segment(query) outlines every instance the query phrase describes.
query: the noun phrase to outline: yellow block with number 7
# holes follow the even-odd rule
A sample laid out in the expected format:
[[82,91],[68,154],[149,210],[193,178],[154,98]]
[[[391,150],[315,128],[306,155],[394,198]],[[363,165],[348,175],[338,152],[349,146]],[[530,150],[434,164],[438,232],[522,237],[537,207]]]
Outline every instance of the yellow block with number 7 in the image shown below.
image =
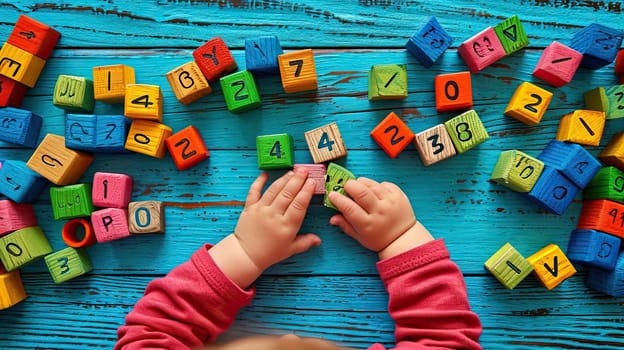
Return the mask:
[[504,112],[506,116],[512,117],[527,125],[535,125],[540,122],[552,99],[553,95],[552,93],[533,84],[528,82],[523,82],[517,87]]
[[129,118],[134,119],[144,119],[158,122],[162,122],[163,108],[163,99],[161,90],[159,85],[133,84],[129,84],[126,88],[124,103],[124,115]]
[[283,89],[287,93],[293,93],[305,91],[315,90],[318,88],[317,77],[313,52],[311,49],[307,49],[286,53],[278,56],[278,62]]
[[526,259],[531,265],[536,276],[547,289],[551,290],[562,282],[576,273],[576,270],[559,246],[554,244],[551,243]]
[[599,146],[605,125],[605,113],[600,111],[584,110],[578,110],[566,115],[561,118],[556,138],[557,140],[571,142],[589,146]]

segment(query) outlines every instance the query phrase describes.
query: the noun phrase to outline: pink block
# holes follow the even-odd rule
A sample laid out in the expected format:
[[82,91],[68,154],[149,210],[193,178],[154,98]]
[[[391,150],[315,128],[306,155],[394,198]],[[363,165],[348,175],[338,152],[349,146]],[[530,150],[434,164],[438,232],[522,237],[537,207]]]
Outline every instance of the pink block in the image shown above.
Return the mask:
[[95,172],[92,187],[92,200],[94,205],[98,207],[111,208],[127,208],[130,201],[132,193],[133,179],[129,175],[112,173]]
[[325,184],[326,168],[325,164],[295,164],[292,169],[295,170],[298,168],[306,168],[308,171],[308,178],[313,179],[316,185],[314,192],[314,194],[325,194]]
[[470,69],[472,73],[476,73],[502,58],[505,57],[505,50],[492,27],[489,27],[479,33],[463,42],[458,48],[458,52]]
[[28,204],[18,204],[10,200],[0,200],[0,236],[28,227],[37,226],[37,222],[32,205]]
[[128,213],[126,209],[114,208],[101,209],[103,210],[94,211],[91,215],[91,221],[97,241],[100,243],[112,241],[130,236],[128,221]]
[[582,60],[582,54],[575,50],[558,42],[555,41],[545,48],[532,74],[537,77],[545,81],[555,87],[560,87],[567,84],[571,81],[579,66]]

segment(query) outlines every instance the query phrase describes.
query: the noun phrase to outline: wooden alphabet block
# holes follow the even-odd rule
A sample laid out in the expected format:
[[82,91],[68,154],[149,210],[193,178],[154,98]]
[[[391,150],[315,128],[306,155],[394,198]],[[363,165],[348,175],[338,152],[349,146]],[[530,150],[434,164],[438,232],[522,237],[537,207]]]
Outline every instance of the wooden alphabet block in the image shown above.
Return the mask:
[[470,69],[471,73],[477,73],[493,63],[504,57],[506,54],[505,50],[492,27],[488,27],[479,33],[463,42],[458,48],[458,52]]
[[19,48],[8,43],[4,43],[0,52],[0,75],[7,77],[31,88],[35,87],[38,78],[44,67],[46,62],[45,60]]
[[79,217],[89,217],[94,210],[91,194],[92,190],[90,184],[78,184],[59,187],[50,187],[50,198],[53,211],[53,216],[55,220],[64,220]]
[[60,33],[49,26],[25,15],[21,14],[18,19],[7,41],[9,43],[17,47],[43,59],[47,61],[61,36]]
[[605,94],[608,101],[608,108],[605,112],[607,116],[607,119],[615,119],[624,117],[624,84],[619,85],[611,86],[605,89]]
[[444,124],[440,124],[425,130],[415,135],[415,145],[421,160],[424,165],[427,166],[456,155],[455,147]]
[[394,112],[390,112],[370,133],[370,135],[373,139],[385,152],[390,158],[396,158],[414,139],[415,135],[403,121]]
[[219,37],[215,37],[204,44],[193,52],[193,56],[195,61],[207,80],[211,83],[216,81],[221,77],[235,71],[238,67],[229,49],[223,40]]
[[515,15],[508,18],[494,27],[494,30],[505,51],[506,55],[509,55],[529,45],[528,37],[519,18]]
[[614,297],[624,297],[624,252],[621,252],[617,258],[615,267],[612,271],[598,268],[592,268],[587,271],[586,285],[591,288]]
[[571,81],[581,62],[582,58],[582,54],[577,51],[555,41],[548,46],[544,50],[532,74],[536,77],[541,79],[555,87],[560,87],[566,85]]
[[71,247],[68,247],[53,253],[45,257],[45,262],[47,266],[54,283],[59,284],[80,276],[92,271],[93,267],[85,249],[80,248],[76,249]]
[[403,99],[407,97],[408,93],[407,65],[403,64],[384,64],[380,65],[373,65],[369,71],[368,82],[368,99],[371,100],[394,99]]
[[573,35],[571,42],[570,47],[575,50],[581,53],[583,56],[580,66],[585,68],[596,69],[607,65],[613,62],[622,43],[622,34],[621,30],[609,27],[596,23],[592,23]]
[[233,113],[239,113],[261,107],[261,99],[253,76],[250,72],[245,70],[230,74],[220,79],[220,83],[228,110]]
[[53,104],[58,107],[67,111],[90,113],[93,111],[95,102],[94,97],[93,82],[89,79],[82,77],[66,75],[59,75],[55,87],[53,95]]
[[[620,49],[617,54],[615,61],[614,69],[615,75],[620,77],[624,76],[624,49]],[[619,83],[622,84],[622,82]]]
[[178,170],[186,170],[200,163],[209,157],[209,152],[198,129],[193,126],[188,126],[165,140],[169,152]]
[[7,199],[0,200],[0,236],[16,231],[23,228],[37,225],[37,222],[32,205],[28,204],[19,204]]
[[279,66],[277,57],[283,53],[279,40],[275,35],[245,40],[245,48],[246,68],[248,71],[261,73],[272,74],[279,73]]
[[256,136],[256,143],[258,168],[264,170],[288,168],[292,168],[294,164],[294,144],[292,136],[286,133],[267,135]]
[[528,262],[510,243],[506,243],[486,261],[484,265],[487,270],[500,282],[508,289],[513,289],[534,270],[533,268]]
[[544,163],[540,160],[518,150],[509,150],[501,152],[491,176],[490,180],[498,184],[505,186],[514,191],[524,193],[531,191],[541,175],[544,168]]
[[611,234],[624,239],[624,204],[604,199],[600,199],[598,200],[594,200],[584,201],[577,224],[577,229],[588,229],[595,230]]
[[135,152],[162,159],[165,155],[166,146],[165,141],[172,133],[172,129],[166,125],[151,121],[138,119],[132,121],[125,145],[125,149]]
[[0,107],[20,107],[23,99],[28,89],[27,86],[17,82],[4,76],[0,76]]
[[599,146],[606,120],[604,112],[587,110],[577,110],[566,115],[561,118],[557,134],[555,139],[562,141],[567,141],[589,146]]
[[537,158],[546,164],[544,165],[554,168],[562,173],[578,187],[581,189],[585,188],[602,166],[600,162],[590,153],[581,146],[577,144],[568,143],[552,140],[544,149]]
[[38,174],[29,168],[25,162],[14,160],[4,160],[0,171],[0,193],[4,195],[11,200],[18,203],[32,203],[37,199],[43,190],[48,186],[49,182]]
[[13,271],[52,252],[51,246],[43,232],[39,226],[31,226],[11,233],[0,238],[0,260],[7,271]]
[[53,134],[47,134],[36,149],[27,163],[28,167],[58,186],[73,184],[77,183],[80,178],[84,173],[92,162],[93,158],[91,154],[70,149],[65,147],[65,137]]
[[598,157],[600,161],[607,165],[610,165],[622,170],[624,169],[624,132],[620,132],[615,134],[601,152]]
[[131,120],[121,115],[101,115],[73,114],[67,113],[65,127],[65,147],[73,149],[93,152],[110,153],[123,153],[127,152],[124,147],[129,129]]
[[19,145],[26,147],[33,148],[37,145],[42,123],[42,118],[38,115],[26,110],[9,107],[4,108],[0,108],[0,141],[3,141]]
[[453,43],[453,38],[443,28],[433,15],[422,28],[419,32],[415,33],[408,41],[405,46],[408,52],[414,56],[424,67],[429,68],[434,64]]
[[325,164],[294,164],[293,169],[295,172],[299,168],[306,168],[308,171],[308,179],[312,179],[315,183],[316,187],[315,186],[314,194],[325,195],[325,180],[327,171]]
[[620,202],[624,202],[624,172],[612,166],[608,166],[600,169],[591,180],[583,191],[583,200],[604,199]]
[[128,217],[128,210],[119,208],[108,208],[95,211],[91,214],[91,222],[93,226],[94,234],[98,243],[103,243],[128,237],[130,236]]
[[65,147],[76,150],[91,151],[95,150],[97,148],[95,136],[97,131],[97,116],[88,114],[80,114],[66,113],[65,128]]
[[130,232],[133,234],[158,233],[165,233],[165,214],[163,202],[157,201],[139,201],[129,203],[129,210],[128,217],[130,228]]
[[436,112],[445,112],[466,110],[472,108],[473,104],[473,100],[471,78],[471,73],[467,71],[465,72],[461,72],[437,75],[434,79],[436,106]]
[[349,180],[355,180],[356,178],[354,174],[347,169],[335,163],[330,162],[327,168],[326,176],[325,181],[325,193],[323,203],[324,206],[337,210],[338,210],[334,205],[329,199],[329,194],[333,191],[346,195],[344,188],[345,183]]
[[138,84],[131,84],[126,86],[124,106],[124,115],[129,118],[134,119],[142,119],[160,122],[162,121],[163,107],[163,98],[160,86],[156,85]]
[[347,150],[339,130],[337,123],[334,122],[309,131],[305,132],[304,136],[314,163],[321,163],[347,156]]
[[528,82],[523,82],[518,86],[504,112],[506,116],[512,117],[527,125],[536,125],[540,122],[552,99],[553,95],[552,93],[533,84]]
[[6,309],[26,299],[27,295],[24,289],[19,270],[9,272],[4,272],[0,271],[0,310]]
[[600,268],[607,270],[613,270],[616,263],[619,249],[621,245],[621,239],[617,237],[599,231],[582,229],[573,231],[570,236],[567,252],[567,256],[571,261],[588,266]]
[[62,231],[62,240],[69,246],[75,248],[81,248],[91,246],[97,242],[91,221],[86,218],[76,218],[67,221],[64,225]]
[[283,88],[286,93],[293,93],[313,90],[317,90],[318,84],[313,52],[311,49],[305,49],[282,54],[278,56],[278,61],[281,79]]
[[125,99],[126,85],[136,84],[135,72],[133,67],[121,64],[115,64],[117,65],[99,66],[93,67],[92,72],[94,96],[95,100],[104,102],[105,103],[123,103]]
[[187,105],[211,93],[212,89],[195,61],[190,61],[166,73],[167,79],[177,99],[183,104]]
[[576,270],[562,250],[556,244],[550,244],[527,258],[527,260],[533,267],[535,275],[542,284],[549,290],[551,290],[576,273]]
[[468,150],[473,148],[489,139],[488,133],[475,110],[469,110],[445,122],[444,125],[448,132],[458,154],[462,154]]
[[580,189],[564,175],[560,172],[553,168],[545,166],[540,177],[537,181],[532,190],[528,194],[528,198],[544,209],[555,214],[562,215],[572,202]]

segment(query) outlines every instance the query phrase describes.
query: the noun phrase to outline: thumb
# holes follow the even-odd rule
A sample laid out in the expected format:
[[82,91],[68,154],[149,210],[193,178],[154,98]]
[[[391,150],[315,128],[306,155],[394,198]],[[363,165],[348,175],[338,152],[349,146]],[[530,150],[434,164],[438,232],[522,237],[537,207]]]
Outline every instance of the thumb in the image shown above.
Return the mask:
[[321,239],[317,235],[313,234],[304,234],[302,235],[298,235],[292,244],[291,248],[293,254],[299,254],[305,252],[314,246],[317,246],[321,244]]

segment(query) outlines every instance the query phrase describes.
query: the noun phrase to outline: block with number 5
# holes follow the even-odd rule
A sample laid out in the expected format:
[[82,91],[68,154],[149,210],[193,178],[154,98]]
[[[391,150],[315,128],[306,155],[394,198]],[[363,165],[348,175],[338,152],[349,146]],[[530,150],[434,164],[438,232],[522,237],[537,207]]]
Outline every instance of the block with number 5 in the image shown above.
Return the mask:
[[293,140],[291,135],[284,133],[282,134],[264,135],[256,137],[256,142],[258,165],[259,169],[264,170],[288,168],[292,168],[294,164],[294,153]]
[[457,153],[461,154],[487,140],[489,136],[477,113],[473,110],[470,110],[453,118],[444,123],[457,152]]
[[333,122],[331,123],[309,131],[305,132],[305,138],[314,163],[321,163],[347,156],[347,150],[339,130],[337,123]]
[[443,124],[440,124],[423,131],[415,135],[415,145],[422,161],[425,167],[456,155],[456,151],[448,132]]

